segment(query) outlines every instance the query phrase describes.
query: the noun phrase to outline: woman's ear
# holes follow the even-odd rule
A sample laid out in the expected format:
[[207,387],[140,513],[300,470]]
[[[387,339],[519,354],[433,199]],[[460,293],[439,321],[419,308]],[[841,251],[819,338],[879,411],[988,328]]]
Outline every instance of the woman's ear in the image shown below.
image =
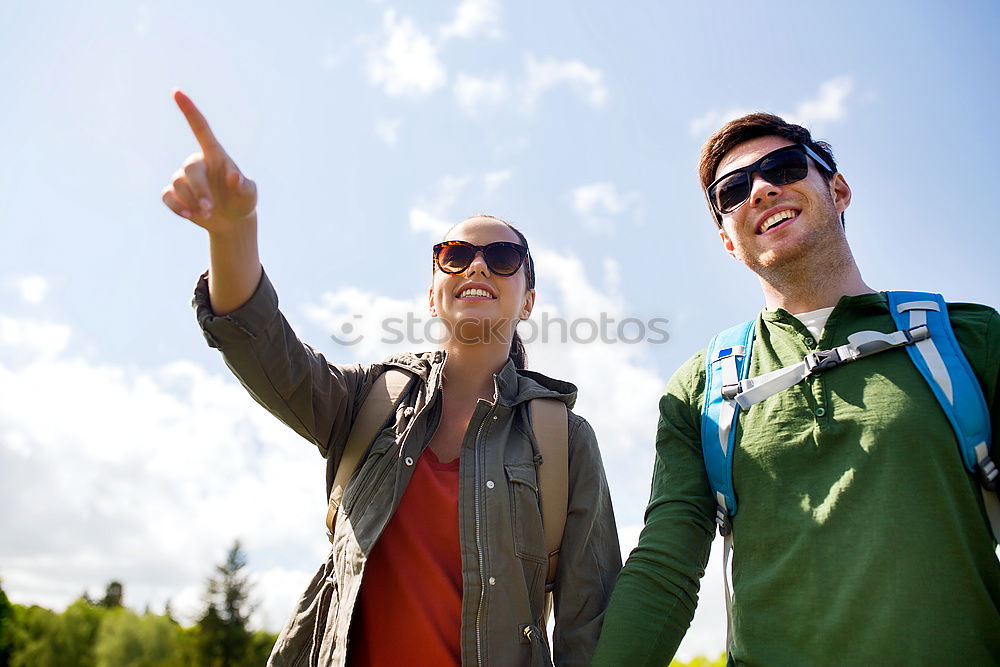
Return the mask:
[[530,289],[526,291],[519,319],[524,320],[528,319],[533,309],[535,298],[535,289]]
[[437,317],[437,312],[434,295],[433,284],[428,291],[428,300],[429,310],[431,317]]

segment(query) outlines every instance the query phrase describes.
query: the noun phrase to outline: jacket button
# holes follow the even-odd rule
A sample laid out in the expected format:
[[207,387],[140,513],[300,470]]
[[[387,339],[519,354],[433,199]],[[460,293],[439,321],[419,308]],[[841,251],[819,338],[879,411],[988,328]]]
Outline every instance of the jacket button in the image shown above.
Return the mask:
[[808,337],[804,339],[804,341],[805,345],[810,346],[814,345],[815,341],[812,337]]
[[410,418],[414,413],[414,408],[412,407],[406,407],[403,412],[403,416],[406,418]]
[[489,489],[493,489],[495,486],[494,482],[492,480],[488,480],[486,483],[486,487]]
[[826,412],[824,408],[822,407],[817,407],[815,411],[815,415],[818,417],[822,417],[824,416]]
[[413,466],[414,462],[413,458],[408,456],[404,459],[405,466]]
[[491,576],[488,580],[489,584],[492,586],[496,584],[496,580],[495,577]]

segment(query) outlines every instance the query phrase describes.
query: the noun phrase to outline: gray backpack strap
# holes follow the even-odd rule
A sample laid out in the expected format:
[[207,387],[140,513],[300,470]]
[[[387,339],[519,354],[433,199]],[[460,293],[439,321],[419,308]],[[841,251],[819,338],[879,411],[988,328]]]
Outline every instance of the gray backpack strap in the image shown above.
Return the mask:
[[537,468],[543,528],[548,557],[547,586],[551,586],[554,582],[568,508],[568,417],[566,403],[555,399],[534,399],[529,402],[532,428],[543,461]]
[[338,466],[330,492],[326,522],[329,537],[332,542],[336,515],[347,485],[368,448],[395,410],[405,390],[413,376],[409,373],[395,368],[390,368],[376,378],[370,391],[361,406],[354,421]]

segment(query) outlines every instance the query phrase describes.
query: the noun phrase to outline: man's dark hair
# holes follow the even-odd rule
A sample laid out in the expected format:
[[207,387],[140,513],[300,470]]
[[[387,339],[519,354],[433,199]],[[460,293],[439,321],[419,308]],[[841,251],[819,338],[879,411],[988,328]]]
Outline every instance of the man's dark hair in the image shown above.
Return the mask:
[[[800,143],[815,151],[826,160],[834,172],[830,174],[820,166],[820,171],[826,180],[830,181],[838,169],[831,147],[827,142],[813,140],[809,130],[799,125],[790,123],[773,114],[758,112],[730,121],[712,135],[703,145],[699,162],[699,178],[704,192],[715,179],[715,173],[724,156],[739,144],[764,136],[778,136],[795,143]],[[717,224],[721,226],[721,217],[710,207]]]

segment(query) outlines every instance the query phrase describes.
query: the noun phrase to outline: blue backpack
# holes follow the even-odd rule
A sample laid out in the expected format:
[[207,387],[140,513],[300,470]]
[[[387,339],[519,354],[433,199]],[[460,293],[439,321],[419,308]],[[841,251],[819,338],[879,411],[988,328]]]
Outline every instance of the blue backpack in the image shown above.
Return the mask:
[[991,438],[990,416],[980,385],[954,335],[943,298],[933,293],[896,291],[887,293],[890,310],[898,330],[889,334],[871,331],[861,331],[848,336],[848,343],[831,350],[811,352],[799,363],[753,378],[748,378],[755,328],[755,319],[718,333],[710,343],[707,355],[706,393],[701,428],[703,454],[711,488],[716,504],[720,534],[728,538],[732,528],[731,517],[737,513],[737,500],[733,486],[732,465],[735,442],[735,425],[741,408],[745,409],[802,381],[813,374],[889,349],[905,347],[912,361],[929,384],[954,430],[965,467],[980,480],[994,536],[1000,543],[1000,501],[997,497],[998,470],[989,453]]

